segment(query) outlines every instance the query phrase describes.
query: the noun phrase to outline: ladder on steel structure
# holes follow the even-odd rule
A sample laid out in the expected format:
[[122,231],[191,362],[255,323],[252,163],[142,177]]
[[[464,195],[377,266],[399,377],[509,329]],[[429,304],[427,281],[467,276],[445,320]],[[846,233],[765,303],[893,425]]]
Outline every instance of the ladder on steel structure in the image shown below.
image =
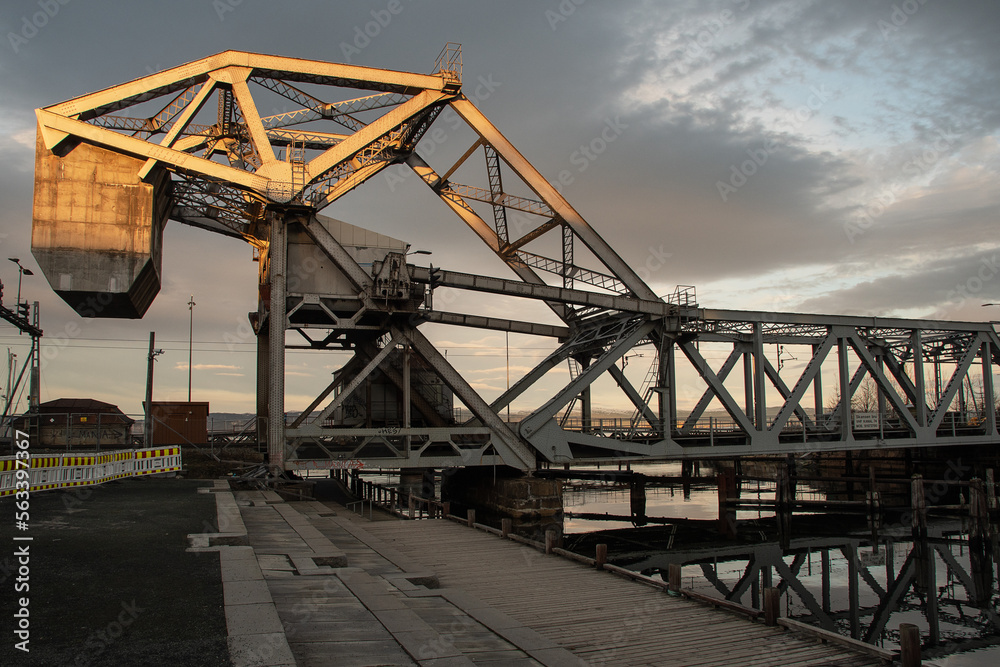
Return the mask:
[[[648,406],[656,390],[659,372],[659,350],[655,350],[652,362],[648,371],[640,388],[640,392],[643,398],[643,403]],[[637,408],[632,416],[628,433],[628,438],[633,438],[636,434],[640,424],[644,418],[642,411]]]
[[296,137],[288,146],[288,160],[291,166],[292,190],[293,198],[300,201],[304,198],[304,190],[306,183],[306,144],[304,138]]
[[[572,382],[576,380],[582,372],[582,368],[577,360],[571,357],[568,359],[570,382]],[[560,420],[560,427],[565,427],[571,416],[580,395],[575,395],[570,402]]]

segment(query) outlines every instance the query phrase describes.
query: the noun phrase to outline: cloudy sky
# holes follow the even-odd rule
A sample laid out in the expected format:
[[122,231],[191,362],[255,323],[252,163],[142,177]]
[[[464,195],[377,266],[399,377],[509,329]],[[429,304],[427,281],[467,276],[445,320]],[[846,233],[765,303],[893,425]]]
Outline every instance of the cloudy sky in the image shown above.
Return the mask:
[[[558,0],[479,2],[400,0],[400,10],[367,41],[357,37],[390,2],[273,2],[261,0],[184,0],[158,5],[91,0],[7,0],[0,11],[0,253],[37,268],[29,252],[35,109],[230,48],[428,73],[446,41],[463,44],[465,92],[551,182],[566,171],[562,193],[629,263],[649,270],[649,283],[663,295],[679,284],[695,285],[703,307],[980,320],[1000,319],[1000,311],[979,306],[1000,299],[1000,211],[998,131],[1000,124],[1000,7],[996,3],[929,0],[828,2],[740,0],[637,2]],[[256,266],[243,243],[170,222],[165,233],[164,286],[142,321],[81,321],[37,276],[25,279],[24,295],[41,303],[47,348],[41,399],[86,395],[112,402],[133,413],[141,411],[148,332],[166,350],[156,367],[156,398],[179,400],[187,396],[188,295],[195,295],[194,399],[210,400],[214,411],[251,411],[254,391],[253,339],[246,334],[246,312],[255,308]],[[476,238],[421,185],[380,176],[323,212],[432,250],[436,266],[505,274]],[[504,388],[507,368],[504,335],[427,329],[488,399]],[[325,384],[342,357],[290,354],[288,409],[300,408]],[[512,336],[510,366],[514,378],[546,350],[546,343]],[[427,159],[436,167],[464,151],[470,140],[456,134]],[[26,358],[26,341],[7,326],[0,328],[0,345]],[[504,313],[510,304],[485,305],[462,295],[449,308]],[[16,286],[16,266],[4,260],[0,272],[8,306]],[[582,152],[609,126],[614,137],[600,154]]]

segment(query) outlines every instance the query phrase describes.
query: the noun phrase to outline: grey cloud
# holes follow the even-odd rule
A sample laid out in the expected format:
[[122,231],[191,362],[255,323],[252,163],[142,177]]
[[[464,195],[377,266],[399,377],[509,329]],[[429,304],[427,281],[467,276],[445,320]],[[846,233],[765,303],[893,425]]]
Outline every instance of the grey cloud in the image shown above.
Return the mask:
[[964,312],[985,302],[1000,301],[1000,243],[987,250],[967,249],[967,253],[923,261],[903,272],[895,273],[801,302],[795,307],[804,311],[840,314],[885,315],[900,309],[925,309],[928,315],[944,319],[953,319],[959,311]]
[[[972,316],[966,305],[949,310],[948,295],[993,250],[998,208],[995,134],[1000,126],[1000,49],[996,48],[1000,9],[995,2],[928,2],[885,38],[877,21],[889,19],[898,0],[858,3],[760,1],[584,3],[553,31],[545,15],[558,1],[483,3],[403,0],[406,9],[352,60],[370,66],[428,71],[445,41],[463,42],[467,92],[480,77],[493,76],[502,86],[479,105],[550,181],[568,169],[575,181],[563,189],[567,198],[632,266],[642,267],[655,250],[673,254],[649,279],[659,287],[740,278],[755,295],[775,289],[760,277],[781,282],[782,302],[806,310],[883,313],[901,309]],[[3,248],[24,255],[30,242],[31,149],[11,140],[10,133],[34,129],[34,109],[230,48],[340,61],[344,45],[384,2],[243,1],[221,20],[208,0],[179,0],[153,12],[143,3],[74,0],[18,53],[0,42],[0,110],[7,123],[0,127],[0,228],[7,234]],[[164,288],[145,321],[83,323],[87,335],[144,338],[152,328],[165,338],[183,338],[186,295],[195,290],[199,320],[216,339],[239,326],[256,301],[254,269],[247,247],[172,224],[167,229]],[[506,269],[424,186],[409,182],[393,192],[378,177],[325,212],[429,248],[435,265],[507,275]],[[829,138],[802,124],[773,125],[774,109],[823,82],[844,102],[821,108],[817,120],[829,125]],[[852,244],[843,230],[882,189],[891,185],[916,196],[890,205]],[[571,156],[618,115],[629,128],[581,172]],[[959,130],[962,136],[921,173],[919,188],[903,167],[942,130]],[[772,139],[779,147],[724,203],[716,186]],[[735,22],[700,55],[687,52],[690,42],[727,8],[734,12]],[[76,316],[53,294],[35,284],[51,329],[57,331]],[[0,15],[0,34],[5,35],[37,6],[34,0],[12,0]],[[464,151],[473,137],[455,134],[430,161],[437,167]],[[823,283],[797,284],[796,271],[837,280],[845,289],[822,293]],[[679,86],[698,80],[696,92],[682,97]],[[885,268],[877,277],[866,269],[880,262]]]

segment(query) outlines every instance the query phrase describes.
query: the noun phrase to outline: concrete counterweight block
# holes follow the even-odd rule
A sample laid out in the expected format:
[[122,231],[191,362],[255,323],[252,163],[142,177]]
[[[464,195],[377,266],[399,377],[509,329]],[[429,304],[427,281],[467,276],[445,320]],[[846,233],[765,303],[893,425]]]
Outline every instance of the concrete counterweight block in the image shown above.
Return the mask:
[[137,175],[145,161],[84,143],[48,150],[39,131],[36,142],[36,155],[32,239],[32,253],[53,290],[83,317],[124,318],[141,318],[159,291],[161,284],[162,231],[169,215],[169,173],[155,168],[144,182]]

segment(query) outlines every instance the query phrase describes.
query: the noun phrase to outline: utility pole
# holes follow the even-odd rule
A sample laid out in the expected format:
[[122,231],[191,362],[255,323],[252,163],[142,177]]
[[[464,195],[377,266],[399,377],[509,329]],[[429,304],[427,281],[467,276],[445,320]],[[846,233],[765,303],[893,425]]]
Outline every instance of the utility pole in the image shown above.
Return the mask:
[[[37,413],[40,403],[40,336],[32,334],[32,352],[30,356],[31,366],[29,377],[29,413]],[[39,305],[39,301],[34,301],[32,311],[33,325],[37,330],[40,324]]]
[[[0,420],[0,436],[6,436],[8,430],[7,415],[12,389],[13,376],[15,371],[14,366],[16,356],[9,347],[7,356],[8,366],[8,375],[6,393],[4,396],[4,401],[2,417]],[[12,454],[14,453],[12,443]]]
[[188,393],[188,402],[191,403],[192,371],[192,359],[193,337],[193,308],[196,304],[193,300],[193,295],[191,295],[188,303],[190,312],[189,335],[189,361],[188,368],[189,372]]
[[[8,362],[9,370],[7,397],[7,404],[10,405],[12,401],[16,400],[14,394],[16,394],[19,383],[17,382],[11,382],[13,378],[18,377],[19,380],[17,369],[17,353],[10,353]],[[16,413],[18,401],[14,405],[14,411]]]
[[[510,370],[509,347],[509,332],[505,332],[506,363],[506,388],[509,392],[510,386]],[[507,422],[510,423],[510,405],[511,401],[507,401]]]
[[11,350],[11,348],[7,347],[8,353],[7,357],[8,367],[8,376],[5,397],[4,395],[5,401],[11,394],[11,387],[14,371],[13,367],[15,355]]
[[144,447],[148,449],[152,446],[152,410],[151,406],[152,400],[153,378],[153,373],[155,357],[164,353],[163,349],[159,350],[154,349],[155,336],[155,332],[150,332],[149,343],[149,350],[147,358],[147,373],[146,392],[144,416]]

